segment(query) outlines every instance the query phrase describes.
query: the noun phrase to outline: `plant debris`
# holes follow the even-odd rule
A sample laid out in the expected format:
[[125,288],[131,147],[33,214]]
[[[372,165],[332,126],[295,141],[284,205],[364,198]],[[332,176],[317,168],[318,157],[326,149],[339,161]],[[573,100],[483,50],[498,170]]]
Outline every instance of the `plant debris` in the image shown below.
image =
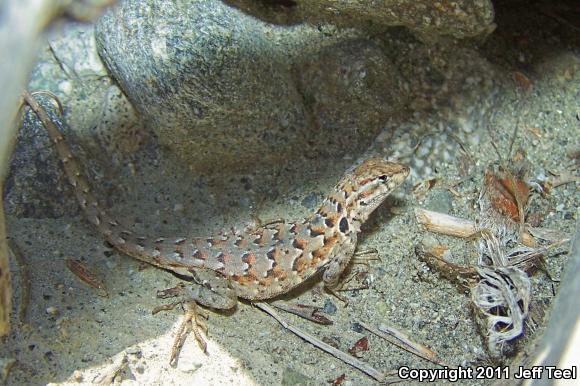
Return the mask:
[[[447,247],[430,238],[426,238],[415,247],[418,257],[448,280],[458,285],[461,289],[470,291],[476,317],[485,338],[489,355],[497,360],[504,356],[510,347],[509,343],[522,335],[532,296],[529,274],[534,267],[543,266],[542,259],[551,251],[570,240],[565,234],[547,229],[527,226],[526,222],[530,192],[526,177],[529,165],[522,151],[515,154],[509,167],[497,166],[488,168],[485,173],[479,197],[479,221],[472,221],[418,208],[415,210],[416,220],[431,232],[474,240],[478,261],[471,265],[461,265],[450,262],[451,253]],[[537,246],[542,241],[551,242],[546,246]]]

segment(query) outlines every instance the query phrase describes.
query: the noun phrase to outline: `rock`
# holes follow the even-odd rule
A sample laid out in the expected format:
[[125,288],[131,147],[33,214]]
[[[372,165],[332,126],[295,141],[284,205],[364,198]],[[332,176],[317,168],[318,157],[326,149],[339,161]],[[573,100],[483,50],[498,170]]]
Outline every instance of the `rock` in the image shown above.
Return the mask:
[[[98,171],[108,176],[115,174],[119,161],[134,155],[143,143],[143,132],[129,102],[107,76],[107,70],[100,61],[93,35],[94,28],[87,24],[65,24],[49,36],[49,46],[41,49],[27,88],[31,92],[48,89],[57,97],[64,110],[63,115],[57,114],[52,100],[45,93],[35,96],[54,118],[66,124],[62,129],[77,158],[81,160],[83,170]],[[36,116],[27,107],[23,107],[22,123],[11,159],[10,171],[5,182],[4,198],[7,213],[20,217],[57,217],[78,212],[78,207],[74,193],[63,172],[54,148],[49,140],[45,129]],[[116,191],[101,177],[92,175],[89,171],[88,176],[93,179],[93,188],[99,190],[99,197],[106,197]]]
[[238,7],[251,14],[274,23],[293,24],[306,21],[313,24],[330,23],[344,27],[352,27],[361,29],[371,32],[383,29],[388,26],[404,26],[421,35],[447,35],[459,38],[463,38],[489,34],[495,27],[493,6],[490,0],[460,0],[451,2],[445,1],[419,0],[385,0],[381,1],[363,0],[349,0],[345,1],[325,0],[292,0],[270,1],[240,0],[225,0],[229,3]]
[[380,121],[404,105],[405,95],[397,72],[379,46],[363,38],[357,33],[307,25],[277,26],[261,21],[221,2],[208,0],[176,4],[159,0],[126,0],[105,14],[96,27],[96,37],[100,55],[143,119],[156,134],[161,144],[175,154],[191,169],[201,173],[248,170],[284,163],[296,157],[318,159],[352,153],[366,148],[381,129]]

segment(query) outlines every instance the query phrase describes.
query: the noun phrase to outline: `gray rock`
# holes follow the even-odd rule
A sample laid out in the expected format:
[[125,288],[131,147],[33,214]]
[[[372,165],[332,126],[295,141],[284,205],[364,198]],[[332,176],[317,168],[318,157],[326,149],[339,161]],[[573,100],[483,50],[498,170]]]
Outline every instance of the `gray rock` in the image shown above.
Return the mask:
[[363,0],[338,1],[328,0],[289,0],[267,1],[243,0],[225,0],[229,3],[238,7],[251,14],[275,23],[291,24],[307,21],[314,24],[331,23],[340,26],[353,27],[370,31],[382,30],[387,26],[404,26],[421,35],[448,35],[458,38],[462,38],[489,34],[495,27],[494,22],[494,9],[490,0],[462,0],[449,2],[426,0],[385,0],[381,1]]
[[143,119],[158,136],[159,142],[197,172],[233,171],[254,169],[264,165],[284,164],[294,157],[318,158],[348,154],[365,149],[381,129],[380,121],[400,108],[405,102],[405,93],[397,72],[380,48],[370,41],[361,39],[360,33],[308,26],[276,26],[263,22],[221,2],[209,0],[175,4],[159,0],[126,0],[108,12],[96,26],[96,37],[100,55]]

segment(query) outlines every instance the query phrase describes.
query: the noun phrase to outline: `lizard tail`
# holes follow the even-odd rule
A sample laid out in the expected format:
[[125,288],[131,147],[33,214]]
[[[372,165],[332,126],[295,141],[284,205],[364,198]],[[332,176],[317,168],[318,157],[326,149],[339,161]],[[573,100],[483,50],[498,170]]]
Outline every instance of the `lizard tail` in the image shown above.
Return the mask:
[[134,235],[131,231],[121,225],[109,215],[95,197],[88,181],[81,171],[80,165],[73,155],[56,123],[52,120],[46,111],[30,93],[24,91],[23,96],[26,102],[40,119],[54,144],[66,175],[74,189],[76,197],[89,222],[94,225],[107,241],[121,252],[144,262],[187,275],[189,271],[185,266],[204,267],[205,263],[203,258],[194,258],[195,252],[195,244],[197,240],[193,239],[187,245],[194,250],[187,254],[184,238],[170,239],[159,238],[152,242],[147,238]]

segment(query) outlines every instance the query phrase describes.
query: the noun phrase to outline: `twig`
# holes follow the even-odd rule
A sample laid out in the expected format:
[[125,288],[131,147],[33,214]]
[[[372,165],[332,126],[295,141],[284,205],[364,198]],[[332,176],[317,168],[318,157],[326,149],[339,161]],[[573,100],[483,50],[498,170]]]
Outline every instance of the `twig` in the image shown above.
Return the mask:
[[510,256],[510,265],[517,266],[524,265],[532,260],[537,259],[546,255],[550,251],[566,243],[570,242],[570,238],[565,238],[567,239],[562,239],[549,245],[535,249],[531,251],[514,256]]
[[333,321],[328,318],[320,313],[322,309],[319,307],[301,304],[277,304],[273,303],[272,306],[284,311],[288,312],[303,318],[319,324],[326,325],[332,325]]
[[427,210],[420,208],[415,208],[415,214],[417,221],[425,227],[429,231],[446,235],[467,238],[472,237],[477,231],[475,223],[472,221],[437,212]]
[[380,382],[386,384],[390,384],[401,380],[397,377],[389,377],[364,362],[325,343],[303,332],[296,327],[289,324],[280,317],[268,304],[259,302],[261,303],[253,303],[253,305],[259,308],[271,316],[277,321],[286,329],[290,331],[309,343],[330,354],[353,367],[354,367]]
[[570,239],[571,235],[561,231],[548,228],[536,227],[528,227],[527,230],[534,238],[544,240],[550,242],[557,242],[566,239]]
[[569,27],[577,31],[580,31],[580,28],[569,22],[569,21],[548,9],[548,7],[544,6],[541,6],[537,7],[540,11],[541,12],[550,17],[554,19],[560,23]]
[[[60,59],[50,41],[48,41],[48,47],[50,52],[57,63],[66,76],[70,79],[77,78],[75,79],[80,80],[79,76],[73,68],[67,65]],[[70,73],[69,71],[70,68]]]
[[570,173],[564,172],[566,173],[562,173],[556,177],[550,178],[549,181],[551,184],[553,188],[554,188],[570,183],[580,182],[580,177],[574,175]]
[[479,280],[479,276],[474,267],[467,265],[461,265],[449,262],[443,256],[448,250],[446,246],[439,244],[429,238],[425,238],[421,243],[417,244],[415,251],[420,260],[424,261],[430,268],[437,272],[443,277],[459,286],[463,290],[468,290],[474,286]]
[[108,297],[108,293],[105,286],[104,282],[88,267],[79,260],[68,257],[65,260],[65,264],[68,269],[72,273],[83,282],[93,288],[97,289],[99,296]]
[[29,266],[18,244],[11,239],[7,239],[8,248],[17,264],[19,268],[21,283],[21,297],[18,312],[19,323],[22,324],[26,323],[26,317],[31,295],[31,282]]
[[[447,365],[436,360],[436,354],[434,351],[423,345],[412,341],[403,333],[392,327],[382,324],[377,329],[363,322],[358,322],[361,326],[370,332],[386,340],[390,343],[404,350],[438,365],[445,366]],[[395,341],[391,338],[397,339]]]

